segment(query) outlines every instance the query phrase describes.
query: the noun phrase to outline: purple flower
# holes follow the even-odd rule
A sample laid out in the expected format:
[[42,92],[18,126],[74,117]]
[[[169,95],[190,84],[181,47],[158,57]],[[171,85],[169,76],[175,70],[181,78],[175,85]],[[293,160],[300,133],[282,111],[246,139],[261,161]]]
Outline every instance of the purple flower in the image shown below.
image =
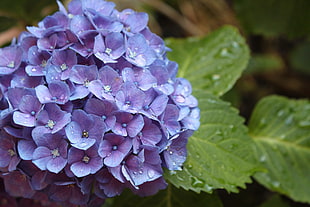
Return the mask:
[[[86,206],[99,205],[105,198],[120,195],[124,188],[129,188],[135,193],[142,196],[151,195],[168,186],[163,177],[163,167],[173,170],[181,170],[187,155],[186,146],[188,138],[199,126],[200,113],[197,100],[192,94],[191,84],[185,79],[177,78],[178,64],[169,60],[166,54],[170,49],[166,47],[163,40],[148,28],[148,14],[127,9],[120,11],[116,10],[114,3],[101,0],[73,0],[68,3],[68,10],[57,0],[59,11],[45,18],[35,27],[27,27],[29,32],[23,32],[10,46],[0,49],[0,173],[4,181],[6,191],[14,196],[38,199],[45,202],[51,200],[65,206]],[[20,183],[14,185],[15,180]]]
[[27,65],[25,69],[26,73],[30,76],[43,76],[44,74],[44,70],[47,65],[49,60],[51,56],[47,51],[40,51],[37,46],[32,46],[31,48],[30,46],[28,53],[28,57],[29,65]]
[[195,107],[199,104],[198,103],[197,99],[193,96],[190,94],[192,93],[192,89],[190,84],[186,79],[182,78],[178,78],[176,82],[175,83],[175,89],[173,93],[171,95],[172,99],[174,100],[177,105],[184,106]]
[[162,190],[166,188],[168,184],[165,181],[163,177],[159,177],[158,179],[152,181],[146,182],[138,186],[138,189],[134,188],[133,189],[133,190],[135,193],[136,194],[143,197],[148,196],[154,195],[155,194],[160,190]]
[[134,153],[137,153],[139,151],[140,147],[140,145],[147,146],[151,146],[155,147],[157,143],[159,143],[163,136],[161,131],[159,127],[151,120],[145,117],[144,120],[144,125],[142,129],[138,134],[133,140],[133,149]]
[[[113,127],[112,128],[112,130],[115,134],[123,136],[127,136],[134,137],[140,132],[144,125],[144,123],[142,115],[133,115],[129,113],[120,111],[120,112],[115,113],[116,121]],[[108,126],[112,126],[109,122],[107,122]]]
[[186,145],[189,137],[193,134],[193,130],[188,130],[186,131],[181,133],[174,137],[169,143],[170,143],[167,147],[167,148],[163,153],[165,163],[166,167],[170,170],[181,170],[182,165],[186,159],[187,155]]
[[36,94],[39,100],[42,104],[49,103],[65,104],[68,101],[70,93],[70,90],[67,84],[61,81],[56,81],[48,84],[48,88],[44,85],[40,85],[35,88]]
[[0,144],[0,167],[3,168],[7,168],[9,172],[10,171],[13,171],[17,168],[16,167],[20,161],[20,159],[17,155],[15,144],[11,138],[12,137],[6,136],[3,134],[5,133],[1,133]]
[[104,158],[104,164],[109,167],[115,167],[119,165],[127,155],[131,149],[132,145],[132,142],[130,138],[126,138],[122,136],[111,133],[107,133],[104,137],[99,146],[98,152],[101,157]]
[[140,111],[143,114],[148,117],[152,119],[158,120],[158,116],[162,114],[164,111],[166,107],[169,100],[168,96],[164,94],[159,94],[153,89],[151,89],[145,92],[145,97],[144,102]]
[[102,195],[102,190],[104,194],[103,197],[113,197],[121,194],[121,193],[125,187],[124,183],[121,182],[115,178],[114,177],[107,169],[108,168],[105,168],[96,173],[95,177],[98,182],[98,189],[96,194]]
[[154,51],[149,46],[146,41],[144,36],[140,34],[136,34],[128,38],[127,42],[126,59],[128,61],[134,65],[139,66],[137,67],[142,67],[150,65],[156,60],[156,55]]
[[75,65],[72,69],[71,71],[69,80],[76,84],[75,86],[74,93],[70,96],[70,100],[82,99],[83,98],[87,96],[90,92],[88,89],[89,83],[94,80],[97,79],[98,75],[98,70],[96,66],[95,65],[89,66],[79,65]]
[[92,57],[94,44],[94,40],[96,33],[87,33],[83,39],[81,39],[77,42],[76,42],[70,46],[70,50],[71,49],[83,57],[88,58],[88,57]]
[[78,177],[82,177],[86,176],[90,174],[94,174],[100,169],[103,167],[103,162],[101,157],[99,157],[98,152],[98,148],[95,144],[93,146],[86,150],[82,150],[72,147],[69,149],[68,156],[68,164],[70,165],[70,169],[73,173],[74,175]]
[[96,98],[90,98],[85,105],[84,109],[87,113],[96,115],[100,117],[104,120],[105,123],[109,123],[109,127],[107,124],[107,132],[112,126],[113,128],[116,121],[116,119],[114,115],[113,115],[118,109],[115,103],[111,102],[111,101],[95,99]]
[[71,122],[65,127],[66,134],[73,147],[83,150],[86,150],[92,146],[97,142],[97,144],[99,144],[106,130],[106,126],[102,118],[94,115],[85,113],[83,110],[75,110],[72,114],[72,122]]
[[61,109],[57,104],[53,103],[48,103],[50,104],[45,104],[45,105],[42,111],[40,111],[37,117],[36,126],[34,130],[33,129],[32,134],[40,134],[51,133],[55,133],[63,129],[71,120],[71,114],[61,110]]
[[120,76],[114,69],[109,66],[103,66],[99,71],[99,79],[97,80],[91,81],[88,86],[89,89],[97,98],[102,99],[114,100],[114,97],[116,93],[121,87],[123,82]]
[[7,96],[10,104],[11,104],[12,109],[18,109],[20,103],[23,96],[24,97],[26,95],[30,95],[34,96],[35,95],[35,91],[32,89],[16,87],[17,88],[9,88],[7,92]]
[[162,169],[161,165],[161,161],[157,148],[151,147],[144,147],[146,148],[142,149],[138,155],[130,155],[125,161],[124,165],[122,165],[122,173],[126,180],[130,182],[133,186],[138,186],[144,183],[155,180],[161,177],[163,172]]
[[4,182],[5,190],[10,196],[19,197],[30,198],[34,195],[36,191],[34,191],[31,187],[29,179],[23,172],[19,171],[12,171],[14,172],[4,173],[0,176],[3,178]]
[[80,38],[83,38],[90,33],[93,33],[95,29],[94,28],[89,20],[86,16],[82,15],[74,15],[70,23],[70,30]]
[[0,75],[5,75],[10,74],[17,70],[21,64],[22,52],[23,52],[21,48],[17,46],[11,46],[4,48],[0,48]]
[[29,88],[33,88],[45,82],[44,81],[42,78],[43,77],[28,76],[24,69],[20,68],[22,69],[17,70],[12,76],[11,85],[11,87],[20,87]]
[[123,24],[117,21],[113,18],[97,13],[93,16],[88,14],[89,18],[91,19],[93,24],[97,31],[98,32],[104,36],[108,35],[110,33],[115,32],[119,33],[123,28]]
[[149,70],[140,68],[133,68],[135,69],[129,68],[124,68],[122,71],[122,76],[124,80],[124,82],[131,82],[135,84],[138,88],[144,91],[146,91],[153,87],[157,82],[156,78],[153,76],[152,75]]
[[37,115],[40,110],[41,110],[42,106],[37,97],[30,95],[26,95],[22,97],[18,106],[18,111],[15,111],[13,114],[13,119],[14,123],[24,126],[28,127],[32,127],[35,126],[36,118]]
[[33,155],[32,161],[36,166],[42,170],[47,170],[51,172],[58,173],[66,166],[67,162],[67,147],[68,145],[66,141],[62,136],[61,134],[44,134],[40,136],[39,135],[33,138],[37,146],[38,147],[34,150]]
[[19,140],[17,144],[18,153],[21,159],[24,160],[32,160],[33,156],[33,153],[37,147],[37,146],[33,140],[32,139],[28,140],[29,139],[21,139],[23,140]]
[[199,122],[200,116],[200,112],[199,108],[196,108],[192,109],[188,115],[189,116],[184,117],[181,121],[181,122],[183,126],[184,127],[191,130],[198,130],[198,129],[200,125],[200,120]]
[[146,27],[145,29],[141,31],[141,34],[143,34],[150,46],[156,53],[160,56],[164,55],[168,49],[165,45],[163,39],[161,38],[157,35],[153,33]]
[[64,80],[68,79],[70,75],[71,69],[76,63],[77,65],[77,58],[74,51],[70,50],[56,50],[52,53],[51,62],[52,64],[59,67],[60,71],[62,71],[61,75],[61,79]]
[[148,21],[148,16],[146,13],[140,12],[136,12],[130,9],[124,9],[119,15],[120,20],[124,23],[125,27],[124,28],[124,32],[132,33],[135,34],[140,32],[144,29],[146,28]]
[[172,92],[173,94],[174,88],[172,84],[171,85],[172,79],[171,81],[170,75],[165,63],[161,60],[156,60],[150,67],[150,71],[153,76],[157,79],[157,87],[156,85],[155,89],[167,95],[170,95]]
[[122,87],[117,93],[115,97],[116,105],[117,105],[119,109],[130,112],[135,113],[141,109],[143,104],[145,95],[144,92],[139,89],[134,83],[130,82],[125,82],[122,86]]
[[80,1],[81,0],[77,1],[79,2],[83,5],[81,5],[82,9],[86,10],[87,9],[92,11],[93,10],[97,12],[98,13],[102,14],[106,16],[110,16],[111,14],[114,10],[115,4],[112,2],[103,1],[91,0],[86,0]]
[[[179,132],[180,132],[181,128],[180,124],[178,121],[179,114],[179,110],[177,106],[172,104],[168,104],[164,112],[161,116],[160,118],[162,127],[168,131],[166,132],[170,134],[170,136],[173,136]],[[165,136],[169,137],[168,135]]]
[[94,55],[99,59],[105,63],[112,63],[117,62],[117,59],[121,57],[124,53],[125,51],[124,38],[122,34],[117,32],[112,32],[114,33],[110,33],[105,37],[104,37],[100,34],[95,37],[94,48]]
[[[89,199],[89,194],[83,194],[81,190],[81,189],[76,182],[77,181],[58,181],[60,182],[56,182],[52,185],[50,187],[47,192],[49,196],[50,199],[57,202],[62,202],[66,204],[65,202],[69,202],[73,204],[79,205],[83,205],[87,203]],[[64,206],[68,206],[68,203],[67,205]]]

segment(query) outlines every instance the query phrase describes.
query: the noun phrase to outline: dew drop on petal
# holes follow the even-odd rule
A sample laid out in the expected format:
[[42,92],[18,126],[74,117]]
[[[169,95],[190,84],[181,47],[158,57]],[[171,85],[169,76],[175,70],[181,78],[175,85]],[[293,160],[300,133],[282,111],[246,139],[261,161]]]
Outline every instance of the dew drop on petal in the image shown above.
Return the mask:
[[150,168],[147,172],[148,177],[151,179],[155,176],[155,171],[151,169]]
[[7,67],[10,68],[14,68],[15,66],[15,62],[14,61],[10,61],[8,65],[7,63]]

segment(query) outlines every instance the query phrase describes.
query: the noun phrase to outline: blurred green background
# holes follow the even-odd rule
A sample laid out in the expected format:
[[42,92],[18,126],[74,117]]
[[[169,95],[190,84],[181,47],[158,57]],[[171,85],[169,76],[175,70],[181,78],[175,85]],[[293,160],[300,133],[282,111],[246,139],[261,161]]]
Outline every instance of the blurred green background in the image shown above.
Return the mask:
[[[247,119],[250,115],[255,104],[263,97],[270,94],[278,94],[293,98],[310,98],[310,0],[190,0],[114,0],[119,10],[130,7],[138,11],[148,12],[150,19],[149,27],[154,32],[163,37],[179,37],[202,36],[224,25],[232,25],[238,28],[246,39],[251,50],[251,57],[247,69],[241,78],[230,92],[224,95],[224,99],[229,101],[240,110],[241,115]],[[37,24],[43,17],[52,13],[57,10],[56,0],[0,0],[0,48],[11,43],[9,42],[28,26]],[[275,195],[262,187],[254,183],[249,185],[247,189],[238,194],[228,194],[224,191],[219,193],[225,206],[277,206],[272,203],[281,199],[281,206],[310,206],[292,201],[286,197]],[[66,5],[69,1],[62,1]]]

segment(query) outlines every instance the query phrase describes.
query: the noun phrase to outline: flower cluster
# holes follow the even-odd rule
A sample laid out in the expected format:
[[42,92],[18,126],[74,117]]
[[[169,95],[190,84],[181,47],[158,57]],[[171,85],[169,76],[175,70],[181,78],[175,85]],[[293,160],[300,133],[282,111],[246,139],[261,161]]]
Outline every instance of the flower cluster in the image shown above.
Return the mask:
[[166,56],[168,49],[161,38],[151,32],[147,26],[148,18],[147,14],[128,9],[121,11],[116,10],[113,2],[93,0],[71,0],[67,9],[58,1],[59,11],[45,18],[35,27],[27,27],[28,31],[23,33],[7,47],[0,49],[0,168],[6,191],[12,196],[39,199],[47,199],[67,205],[94,205],[101,202],[108,197],[113,197],[120,194],[124,188],[129,188],[138,195],[145,196],[153,194],[167,185],[163,177],[163,166],[169,170],[180,170],[186,158],[186,146],[188,138],[199,126],[199,110],[197,101],[191,94],[191,84],[185,79],[176,77],[178,67],[176,63],[168,60]]

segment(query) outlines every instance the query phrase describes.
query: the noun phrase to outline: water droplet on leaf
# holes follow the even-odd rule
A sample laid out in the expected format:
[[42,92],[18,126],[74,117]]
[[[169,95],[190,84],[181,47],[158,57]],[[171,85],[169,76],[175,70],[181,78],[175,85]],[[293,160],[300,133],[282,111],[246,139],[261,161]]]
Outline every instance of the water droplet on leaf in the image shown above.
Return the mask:
[[205,181],[196,177],[191,177],[191,185],[195,188],[203,188],[205,185]]

